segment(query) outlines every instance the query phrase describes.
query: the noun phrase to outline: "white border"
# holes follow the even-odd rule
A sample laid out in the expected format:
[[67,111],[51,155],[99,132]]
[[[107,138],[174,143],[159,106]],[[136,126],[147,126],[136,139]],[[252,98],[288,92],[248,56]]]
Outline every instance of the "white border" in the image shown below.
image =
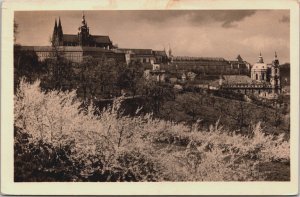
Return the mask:
[[[159,0],[155,1],[147,0],[141,0],[137,1],[129,0],[104,0],[100,1],[90,0],[66,0],[62,1],[28,0],[18,1],[11,1],[3,2],[2,8],[1,67],[1,191],[3,194],[42,195],[81,195],[102,194],[107,195],[111,194],[118,195],[146,195],[158,194],[163,195],[177,195],[181,194],[188,195],[202,194],[211,195],[247,195],[251,194],[268,195],[292,195],[298,193],[298,151],[299,127],[298,123],[299,117],[299,90],[298,88],[299,76],[299,6],[297,0],[216,0],[212,1],[206,0]],[[290,42],[291,76],[291,136],[290,140],[291,146],[291,182],[182,182],[142,183],[14,183],[13,180],[13,15],[14,11],[29,10],[104,10],[102,9],[117,10],[184,9],[290,9]]]

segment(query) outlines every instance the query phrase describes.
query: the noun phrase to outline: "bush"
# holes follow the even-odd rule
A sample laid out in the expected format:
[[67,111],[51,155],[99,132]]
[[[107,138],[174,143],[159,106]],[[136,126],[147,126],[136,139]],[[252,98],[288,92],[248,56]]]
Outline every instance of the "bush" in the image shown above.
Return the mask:
[[133,117],[124,115],[120,107],[123,99],[122,97],[115,100],[112,105],[101,111],[96,111],[92,104],[86,108],[81,108],[81,104],[76,97],[75,91],[69,92],[50,91],[46,93],[41,91],[39,87],[39,82],[29,84],[22,80],[15,97],[15,181],[22,181],[235,181],[264,180],[264,174],[260,172],[256,166],[269,162],[289,162],[289,142],[284,140],[284,135],[277,137],[270,135],[265,135],[262,131],[259,124],[254,128],[251,136],[242,136],[221,127],[218,122],[207,130],[201,130],[198,122],[190,127],[183,124],[153,118],[152,114],[140,115],[140,108],[136,112],[137,116]]

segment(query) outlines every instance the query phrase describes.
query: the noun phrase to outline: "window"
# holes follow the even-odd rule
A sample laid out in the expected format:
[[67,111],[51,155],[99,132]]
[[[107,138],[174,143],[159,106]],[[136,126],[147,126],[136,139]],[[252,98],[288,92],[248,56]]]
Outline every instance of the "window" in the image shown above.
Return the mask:
[[278,70],[279,69],[275,69],[275,74],[277,74]]
[[265,75],[266,74],[262,73],[262,80],[265,80]]
[[258,74],[256,74],[256,80],[258,80]]

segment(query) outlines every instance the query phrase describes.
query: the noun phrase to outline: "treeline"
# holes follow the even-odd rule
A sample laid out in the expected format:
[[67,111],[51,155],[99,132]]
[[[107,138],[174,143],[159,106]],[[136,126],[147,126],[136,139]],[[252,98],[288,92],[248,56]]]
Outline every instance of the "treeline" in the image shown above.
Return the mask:
[[[76,90],[76,94],[86,105],[92,102],[97,103],[99,107],[106,107],[105,103],[111,103],[112,99],[121,95],[135,99],[135,97],[143,97],[142,102],[130,111],[135,111],[136,108],[143,107],[143,112],[152,112],[156,115],[160,110],[160,106],[166,101],[174,99],[175,96],[172,85],[165,83],[145,80],[144,75],[144,70],[148,68],[138,61],[134,61],[128,64],[111,59],[104,56],[100,58],[94,58],[90,56],[86,56],[81,63],[71,62],[64,58],[61,52],[57,51],[55,58],[50,58],[43,61],[38,61],[38,57],[34,52],[28,51],[22,51],[20,46],[16,45],[14,56],[14,72],[15,92],[17,89],[20,81],[24,76],[27,82],[31,83],[38,79],[41,81],[40,87],[45,91],[56,90],[69,91]],[[127,107],[131,108],[131,106],[124,106]],[[108,98],[111,102],[107,101]]]

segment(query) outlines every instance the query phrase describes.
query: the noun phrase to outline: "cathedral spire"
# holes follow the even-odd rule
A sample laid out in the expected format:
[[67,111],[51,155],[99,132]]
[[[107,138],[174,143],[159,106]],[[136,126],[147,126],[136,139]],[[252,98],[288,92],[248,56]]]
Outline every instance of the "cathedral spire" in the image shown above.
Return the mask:
[[57,36],[58,27],[57,26],[57,21],[55,18],[55,23],[52,36],[52,40],[51,40],[53,47],[55,45],[55,41]]
[[55,18],[55,23],[53,33],[53,35],[57,33],[57,20]]
[[63,34],[61,22],[60,18],[59,16],[58,29],[59,33],[62,34]]
[[276,50],[275,52],[275,60],[277,60],[278,59]]
[[86,25],[85,17],[84,10],[82,13],[82,24],[85,25]]
[[58,28],[59,27],[61,27],[61,21],[59,16]]

